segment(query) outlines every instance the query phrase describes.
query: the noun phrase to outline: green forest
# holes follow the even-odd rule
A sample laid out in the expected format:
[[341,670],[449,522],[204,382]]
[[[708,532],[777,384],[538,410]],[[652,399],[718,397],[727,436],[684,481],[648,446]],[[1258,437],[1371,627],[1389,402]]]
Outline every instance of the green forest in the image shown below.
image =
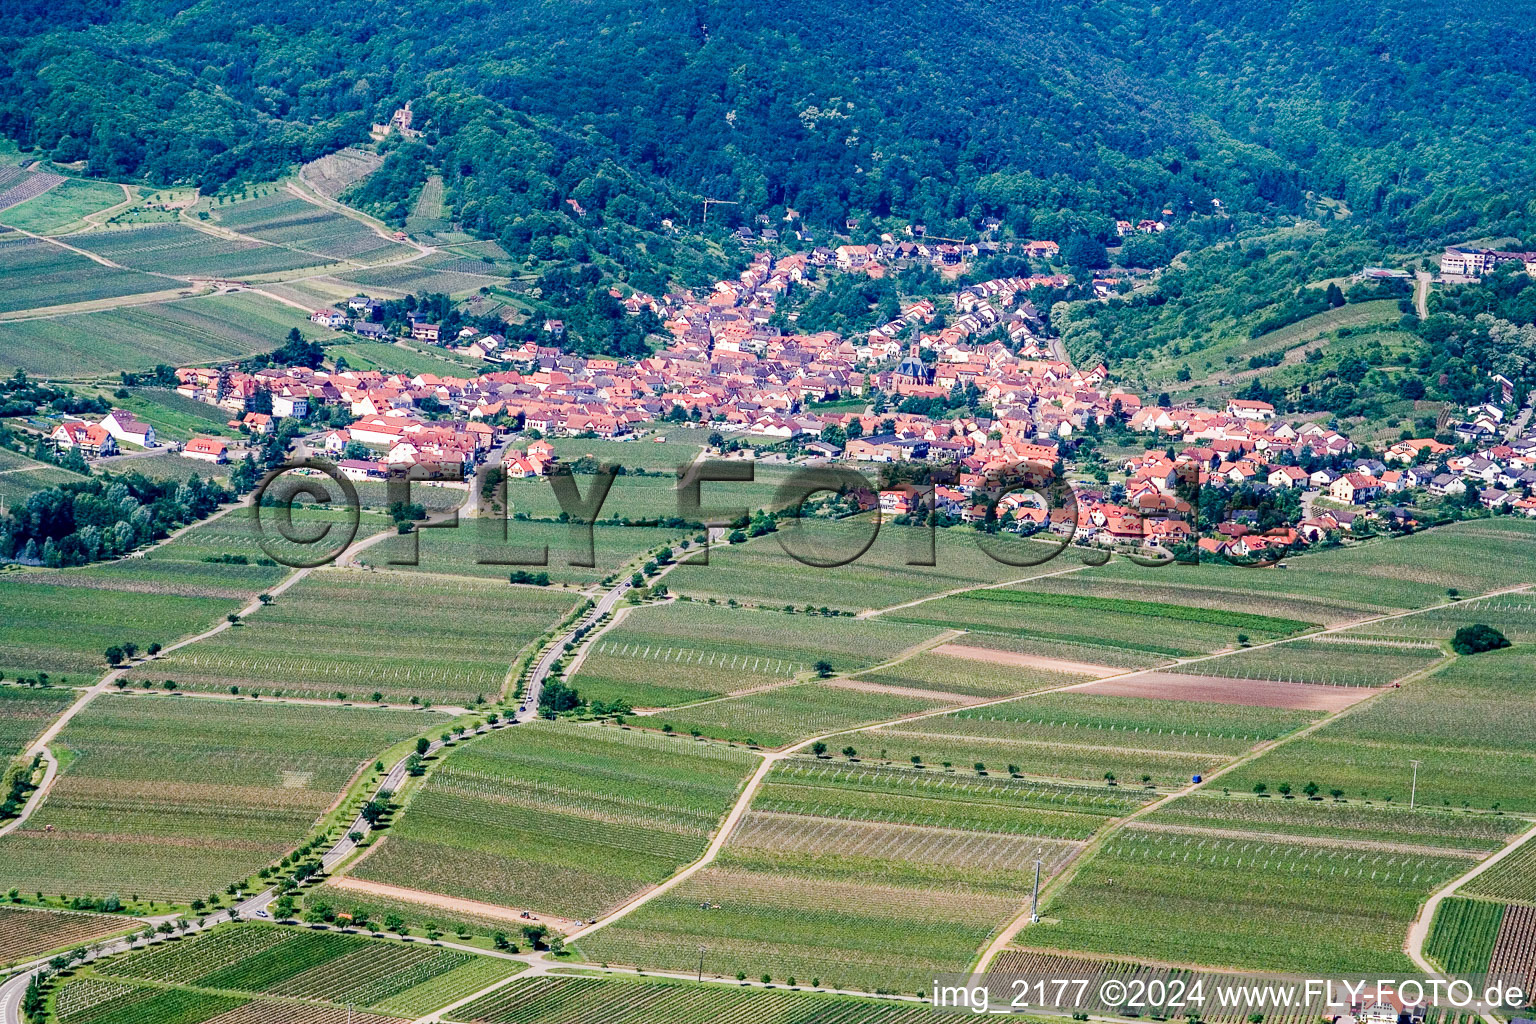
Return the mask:
[[[650,291],[707,284],[740,259],[728,230],[796,215],[822,239],[911,222],[938,236],[970,236],[987,217],[1006,235],[1060,240],[1067,265],[1091,270],[1116,239],[1115,220],[1168,216],[1170,232],[1130,239],[1119,262],[1179,269],[1131,322],[1075,325],[1081,349],[1125,358],[1155,339],[1213,330],[1187,297],[1220,275],[1224,318],[1300,313],[1282,304],[1323,267],[1358,270],[1359,259],[1479,237],[1536,237],[1536,177],[1522,172],[1536,154],[1536,81],[1529,71],[1536,29],[1515,5],[1385,0],[1365,6],[1306,0],[1247,5],[1211,0],[1076,0],[1044,6],[989,0],[920,0],[871,6],[824,0],[627,3],[271,0],[251,7],[145,0],[105,3],[20,1],[0,7],[0,135],[90,177],[219,188],[278,177],[298,163],[368,139],[369,127],[411,100],[420,138],[388,137],[385,164],[346,199],[400,225],[429,174],[442,175],[450,216],[466,230],[535,261],[542,304],[568,313],[579,337],[598,337],[623,322],[604,295],[612,283]],[[1348,230],[1254,246],[1232,240],[1303,219]],[[731,199],[715,209],[702,239],[701,199]],[[625,352],[644,351],[644,334],[620,339]]]
[[250,7],[137,0],[105,4],[22,1],[0,14],[0,132],[61,162],[86,161],[93,176],[215,186],[238,178],[270,179],[289,165],[365,139],[368,127],[410,98],[426,131],[418,152],[401,152],[373,190],[379,203],[418,186],[427,162],[443,170],[457,215],[491,234],[539,234],[573,197],[594,217],[652,229],[660,217],[693,218],[699,196],[739,199],[725,220],[793,207],[812,223],[835,225],[849,215],[898,216],[942,226],[997,214],[1019,233],[1059,238],[1077,231],[1106,236],[1111,219],[1162,210],[1209,212],[1214,197],[1233,215],[1300,212],[1309,193],[1338,199],[1391,240],[1418,240],[1514,226],[1530,214],[1535,181],[1514,171],[1531,157],[1532,26],[1515,5],[1386,0],[1363,9],[1316,0],[1250,5],[1188,0],[1159,4],[1091,0],[1045,5],[925,0],[871,7],[829,0],[792,0],[771,10],[737,0],[708,3],[519,3],[274,0]]

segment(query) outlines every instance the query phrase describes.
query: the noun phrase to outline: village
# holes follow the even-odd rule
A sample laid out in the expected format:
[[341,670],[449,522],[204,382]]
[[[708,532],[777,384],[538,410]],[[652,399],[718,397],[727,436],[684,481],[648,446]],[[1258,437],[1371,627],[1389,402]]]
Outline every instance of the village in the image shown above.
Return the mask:
[[[467,326],[448,339],[437,324],[411,316],[402,335],[491,365],[484,373],[465,377],[287,366],[245,372],[231,367],[182,367],[175,372],[179,395],[229,411],[231,427],[258,440],[286,420],[302,423],[309,447],[337,460],[340,472],[355,480],[382,479],[409,466],[430,466],[433,478],[461,481],[492,460],[512,479],[546,476],[556,461],[545,435],[630,439],[657,421],[697,427],[725,439],[733,454],[774,451],[801,462],[919,463],[942,470],[925,505],[906,490],[886,490],[877,500],[886,515],[933,513],[943,522],[979,522],[991,514],[1017,530],[1066,529],[1037,499],[1009,493],[991,511],[978,493],[1004,468],[1024,463],[1063,468],[1075,485],[1077,542],[1127,548],[1195,545],[1211,557],[1248,558],[1379,530],[1413,530],[1415,494],[1536,517],[1536,432],[1512,437],[1500,405],[1477,406],[1435,438],[1408,439],[1362,457],[1348,436],[1315,422],[1288,422],[1267,402],[1233,399],[1218,409],[1155,404],[1114,384],[1103,364],[1084,369],[1071,365],[1029,297],[1032,288],[1064,286],[1061,273],[999,278],[959,287],[943,320],[931,298],[910,301],[891,320],[852,338],[833,331],[789,334],[775,314],[819,270],[879,277],[919,261],[943,267],[974,259],[999,243],[929,243],[916,225],[913,238],[776,255],[759,251],[735,279],[717,281],[709,293],[611,294],[627,314],[653,313],[672,341],[646,358],[626,360],[567,352],[563,322],[545,320],[541,340],[518,343]],[[152,427],[115,410],[96,423],[66,420],[49,435],[54,445],[93,458],[156,445]],[[310,316],[318,326],[385,338],[380,299],[358,295]],[[1118,458],[1115,478],[1084,479],[1077,457],[1085,443],[1107,430],[1134,437],[1145,453]],[[226,438],[194,437],[180,446],[180,455],[221,465],[235,453]],[[1242,505],[1294,491],[1293,515],[1277,523]],[[1196,517],[1192,496],[1213,490],[1243,494],[1231,509]],[[1053,241],[1029,241],[1017,246],[1022,255],[1048,265],[1060,249]],[[1121,234],[1161,230],[1161,220],[1121,221]],[[315,434],[311,419],[322,410],[338,425]],[[747,246],[778,232],[737,233]],[[1513,385],[1496,377],[1510,402]]]

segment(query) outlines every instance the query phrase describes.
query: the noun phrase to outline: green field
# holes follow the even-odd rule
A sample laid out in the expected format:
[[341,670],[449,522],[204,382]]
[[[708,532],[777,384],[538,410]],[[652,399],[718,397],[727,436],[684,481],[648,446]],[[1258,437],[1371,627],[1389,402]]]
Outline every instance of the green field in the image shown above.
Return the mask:
[[338,335],[326,339],[325,351],[328,359],[334,364],[337,359],[344,359],[349,369],[365,371],[376,370],[386,373],[423,374],[472,379],[477,375],[477,364],[459,360],[446,354],[422,349],[407,342],[400,344],[389,342],[351,340],[352,335]]
[[[314,328],[300,312],[252,293],[233,293],[45,319],[0,323],[0,367],[8,372],[19,367],[32,374],[69,378],[115,376],[121,370],[148,370],[160,363],[181,366],[243,358],[279,347],[289,331],[297,326],[309,334]],[[230,417],[222,412],[221,424]]]
[[1441,964],[1450,974],[1465,976],[1486,974],[1507,908],[1501,903],[1451,897],[1442,901],[1437,909],[1425,947],[1425,952]]
[[[678,543],[683,531],[646,527],[629,527],[598,524],[591,528],[594,567],[571,565],[571,559],[584,556],[586,529],[553,522],[510,520],[505,522],[505,539],[498,519],[463,520],[458,528],[420,531],[418,565],[390,566],[391,561],[411,558],[411,537],[391,538],[368,549],[358,557],[360,562],[385,568],[506,580],[512,570],[548,572],[554,582],[587,586],[598,582],[649,550]],[[546,564],[488,564],[495,560],[536,562],[541,555],[547,558]]]
[[1278,783],[1268,783],[1271,795],[1260,799],[1247,790],[1220,795],[1208,789],[1178,799],[1144,819],[1150,823],[1234,830],[1249,833],[1340,839],[1360,842],[1401,843],[1482,852],[1496,851],[1527,826],[1523,818],[1431,808],[1408,809],[1403,805],[1357,800],[1335,801],[1324,792],[1321,799],[1308,800],[1302,790],[1307,780],[1290,780],[1293,791],[1289,800],[1278,793]]
[[644,723],[654,726],[671,725],[676,731],[768,747],[782,747],[804,739],[834,733],[865,724],[887,721],[952,706],[954,699],[869,689],[834,681],[814,681],[783,686],[738,697],[726,698],[660,712],[647,716]]
[[221,226],[245,235],[283,246],[303,254],[364,264],[372,264],[409,255],[412,250],[386,238],[360,220],[305,201],[279,188],[256,197],[226,205],[215,205],[211,211],[214,221]]
[[1080,644],[1098,643],[1172,657],[1207,653],[1236,644],[1239,633],[1260,642],[1292,635],[1312,627],[1314,623],[1219,609],[1084,595],[1035,592],[1025,587],[976,590],[888,613],[890,618],[953,628]]
[[[651,432],[638,435],[635,440],[623,441],[581,437],[556,437],[548,439],[560,461],[571,463],[588,456],[598,462],[670,476],[674,481],[677,468],[692,463],[702,449],[707,433],[675,425],[655,426]],[[701,485],[701,501],[707,506],[713,505],[713,488],[729,486],[707,482]],[[617,500],[617,490],[629,481],[617,480],[610,500]]]
[[85,479],[77,474],[46,463],[42,463],[10,450],[0,448],[0,497],[7,508],[22,504],[32,493],[69,482],[76,482]]
[[177,223],[166,223],[105,230],[71,236],[70,243],[131,269],[183,277],[240,278],[325,264],[331,261],[282,247],[246,240],[233,240]]
[[1267,648],[1234,652],[1222,657],[1180,665],[1178,670],[1184,673],[1246,679],[1258,679],[1326,685],[1379,687],[1430,667],[1443,658],[1443,652],[1431,645],[1376,644],[1339,639],[1337,634],[1315,640],[1301,639]]
[[[110,268],[49,242],[22,236],[0,238],[0,313],[62,305],[172,289],[179,286],[179,282],[134,271]],[[9,373],[18,363],[11,345],[0,341],[0,367]]]
[[[207,628],[240,606],[240,600],[180,594],[156,585],[136,585],[131,564],[116,563],[124,567],[115,572],[107,567],[18,574],[0,577],[0,619],[6,626],[0,633],[0,673],[13,678],[19,672],[47,671],[59,682],[66,676],[78,682],[92,681],[105,670],[104,650],[130,640],[143,649],[153,642],[164,645]],[[121,580],[130,585],[115,586]]]
[[[495,1024],[769,1024],[936,1024],[953,1019],[953,1013],[910,1002],[893,1002],[777,990],[738,989],[716,984],[700,985],[668,979],[616,980],[582,977],[543,976],[514,982],[454,1013],[453,1018]],[[812,979],[797,979],[803,986]]]
[[1527,842],[1503,860],[1460,888],[1461,893],[1529,905],[1536,905],[1536,843]]
[[1328,334],[1342,327],[1358,328],[1363,326],[1396,322],[1401,315],[1396,300],[1384,299],[1350,304],[1323,312],[1253,338],[1234,335],[1208,347],[1193,351],[1167,361],[1151,360],[1144,371],[1152,377],[1171,381],[1180,365],[1188,365],[1197,381],[1206,376],[1217,375],[1228,377],[1245,370],[1250,356],[1286,351],[1326,338]]
[[1435,640],[1451,638],[1460,627],[1481,623],[1495,627],[1514,643],[1536,642],[1536,596],[1527,591],[1459,602],[1420,614],[1367,625],[1354,632],[1362,636],[1389,638],[1395,640]]
[[858,678],[883,685],[953,693],[982,698],[993,698],[1021,694],[1082,680],[1089,677],[995,663],[960,656],[925,651],[894,665],[857,673]]
[[41,909],[0,906],[0,965],[24,962],[53,950],[84,943],[123,930],[134,923],[131,919],[99,914],[57,911]]
[[901,623],[756,610],[681,601],[629,611],[620,624],[595,640],[574,681],[587,699],[625,697],[636,707],[670,706],[779,683],[808,675],[817,661],[826,659],[836,672],[848,672],[893,658],[908,648],[932,639],[937,631]]
[[1333,974],[1411,969],[1402,941],[1422,902],[1434,890],[1472,865],[1471,859],[1309,845],[1275,839],[1166,834],[1132,827],[1114,836],[1042,907],[1043,922],[1022,932],[1019,941],[1034,946],[1223,967]]
[[491,263],[447,253],[439,253],[398,265],[350,272],[337,275],[339,280],[357,285],[364,291],[380,290],[403,293],[436,292],[458,296],[474,292],[483,287],[506,284],[509,278]]
[[1457,588],[1464,596],[1533,581],[1529,555],[1536,538],[1536,522],[1512,516],[1454,523],[1399,538],[1375,540],[1353,546],[1329,549],[1285,559],[1286,570],[1263,570],[1205,564],[1146,569],[1120,559],[1073,575],[1084,580],[1127,582],[1133,586],[1213,588],[1236,593],[1243,602],[1257,598],[1314,601],[1357,610],[1355,617],[1428,606],[1446,601],[1448,588]]
[[78,226],[84,216],[108,209],[125,201],[124,187],[108,182],[69,178],[40,195],[0,213],[0,221],[9,226],[37,234],[51,234],[68,227]]
[[1318,732],[1274,750],[1221,780],[1234,791],[1247,791],[1261,781],[1273,792],[1281,781],[1298,788],[1313,780],[1327,793],[1337,787],[1351,800],[1407,802],[1412,778],[1410,760],[1419,759],[1417,804],[1427,807],[1498,809],[1517,812],[1536,810],[1536,795],[1525,782],[1536,769],[1536,707],[1529,699],[1529,681],[1536,652],[1525,646],[1456,659],[1440,672],[1412,682],[1329,724]]
[[830,987],[913,993],[927,989],[935,972],[962,971],[995,930],[1016,914],[1027,898],[1035,859],[1043,859],[1049,875],[1075,850],[1074,841],[1088,836],[1127,805],[1118,799],[1100,803],[1097,791],[996,780],[962,780],[910,770],[855,766],[799,758],[775,767],[716,862],[678,887],[576,944],[586,959],[660,969],[687,970],[705,946],[703,971],[719,976],[769,974],[777,981],[815,977]]
[[314,1001],[413,1018],[523,970],[519,962],[427,945],[372,939],[358,935],[296,930],[273,925],[239,924],[220,928],[191,940],[128,953],[92,966],[89,974],[105,979]]
[[[979,534],[964,528],[935,530],[932,566],[906,564],[911,559],[927,558],[928,532],[918,528],[888,525],[880,529],[871,547],[857,560],[837,568],[819,568],[799,562],[782,548],[787,532],[763,536],[745,544],[712,549],[708,566],[687,562],[668,578],[672,589],[692,596],[726,598],[777,607],[785,604],[827,606],[854,611],[886,607],[963,587],[1021,579],[1066,567],[1069,563],[1022,567],[1006,564],[988,556],[978,545]],[[821,561],[850,556],[869,540],[869,526],[863,522],[806,520],[804,545]],[[1005,548],[1010,558],[1037,557],[1052,550],[1048,545],[1017,538],[989,538]],[[707,507],[712,503],[706,483],[703,500]],[[916,616],[925,606],[909,609]]]
[[[949,763],[970,770],[978,761],[997,773],[1012,765],[1020,774],[1098,782],[1109,772],[1123,785],[1140,785],[1144,775],[1153,786],[1177,786],[1196,774],[1207,774],[1258,744],[1285,735],[1312,720],[1309,713],[1237,705],[1105,696],[1073,692],[1037,695],[878,729],[858,737],[867,748],[877,744],[894,759],[904,761],[915,755],[928,764]],[[1056,685],[1075,683],[1080,677],[1062,677]]]
[[53,746],[64,768],[47,800],[22,829],[0,839],[0,859],[8,864],[8,881],[26,891],[183,900],[205,896],[277,859],[296,846],[357,773],[380,752],[428,725],[420,713],[144,696],[100,696],[71,721]]
[[15,685],[0,685],[0,766],[8,764],[12,758],[22,753],[35,737],[75,699],[76,694],[71,690],[52,687],[27,687]]
[[233,686],[263,694],[368,700],[375,691],[391,699],[457,704],[496,699],[517,653],[571,610],[576,602],[564,593],[463,578],[445,578],[414,574],[324,570],[315,572],[241,624],[133,672],[134,680],[172,678],[187,689],[223,691]]
[[454,750],[432,773],[388,835],[353,871],[357,876],[402,886],[576,918],[588,918],[616,905],[701,855],[739,788],[758,761],[752,755],[729,747],[624,730],[541,721],[490,734]]
[[[670,519],[681,515],[676,473],[661,470],[644,476],[629,474],[616,478],[599,512],[599,521],[624,520]],[[771,468],[759,467],[754,482],[725,482],[704,484],[703,499],[708,513],[718,509],[746,511],[779,507],[775,500],[776,489],[786,475]],[[507,498],[511,511],[537,519],[557,518],[562,510],[549,479],[508,481]],[[576,480],[584,493],[593,476],[581,475]]]

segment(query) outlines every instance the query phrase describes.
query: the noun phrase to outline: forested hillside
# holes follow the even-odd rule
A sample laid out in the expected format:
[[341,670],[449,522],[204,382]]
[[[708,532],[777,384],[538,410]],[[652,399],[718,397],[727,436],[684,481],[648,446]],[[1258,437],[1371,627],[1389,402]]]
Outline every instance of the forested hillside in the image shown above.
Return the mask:
[[[894,214],[931,223],[998,214],[1022,234],[1107,233],[1109,218],[1221,201],[1236,215],[1300,210],[1305,190],[1343,200],[1385,235],[1408,241],[1505,226],[1529,214],[1534,182],[1518,172],[1536,147],[1531,25],[1512,4],[1390,0],[1360,6],[1305,0],[1260,5],[1184,0],[1155,5],[1118,0],[1037,5],[950,0],[868,5],[835,0],[636,4],[615,0],[519,3],[277,0],[254,5],[24,0],[0,11],[0,131],[63,162],[86,160],[92,175],[217,184],[233,178],[272,176],[286,165],[365,138],[368,126],[411,98],[427,129],[422,152],[395,161],[402,172],[429,161],[443,170],[457,214],[492,235],[537,233],[568,197],[598,215],[649,228],[661,217],[695,217],[697,196],[739,199],[726,218],[791,206],[816,223],[840,223],[847,214]],[[383,180],[400,193],[420,183],[403,173]]]

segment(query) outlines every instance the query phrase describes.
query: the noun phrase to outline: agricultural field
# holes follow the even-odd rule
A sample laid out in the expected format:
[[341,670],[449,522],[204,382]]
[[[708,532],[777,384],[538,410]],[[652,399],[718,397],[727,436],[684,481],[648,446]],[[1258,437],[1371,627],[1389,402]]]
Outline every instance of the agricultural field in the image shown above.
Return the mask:
[[1171,381],[1180,366],[1189,365],[1195,380],[1217,375],[1226,378],[1246,376],[1249,357],[1297,350],[1326,339],[1330,333],[1342,328],[1355,328],[1396,322],[1401,314],[1395,299],[1382,299],[1349,304],[1317,314],[1290,325],[1254,337],[1233,335],[1205,348],[1183,354],[1166,363],[1153,359],[1146,371],[1158,379]]
[[704,971],[719,976],[769,974],[777,981],[815,977],[830,987],[913,993],[926,990],[935,972],[963,971],[992,932],[1014,916],[1027,899],[1036,859],[1052,874],[1120,801],[1095,804],[1095,791],[994,780],[958,779],[916,771],[796,759],[775,767],[717,861],[673,890],[576,944],[586,959],[660,969],[687,970],[705,946]]
[[435,704],[463,704],[496,698],[519,651],[571,610],[576,602],[567,594],[469,579],[331,569],[316,571],[241,624],[135,671],[132,678],[172,678],[185,689],[223,691],[233,686],[270,695],[367,699],[375,691],[394,701],[415,698]]
[[[385,568],[506,580],[512,570],[548,572],[554,583],[588,586],[599,582],[647,552],[680,542],[682,531],[651,527],[630,527],[598,524],[591,527],[593,568],[571,564],[572,559],[585,557],[587,529],[553,522],[506,519],[504,537],[502,520],[488,519],[463,520],[457,528],[420,530],[417,565],[391,565],[412,558],[412,537],[390,538],[359,554],[358,562]],[[673,590],[675,573],[666,578]],[[511,564],[514,558],[528,564]]]
[[[511,935],[517,928],[510,928],[505,913],[476,913],[466,910],[448,909],[421,901],[361,890],[353,885],[372,885],[343,874],[310,891],[305,906],[311,906],[316,902],[325,903],[338,912],[351,914],[354,921],[365,920],[374,928],[402,935],[423,935],[434,928],[461,941],[478,939],[486,943],[497,930]],[[397,916],[400,920],[398,927],[385,925],[386,921]]]
[[82,944],[124,930],[133,924],[133,920],[108,915],[0,906],[0,965],[24,962],[56,949]]
[[[706,433],[671,424],[667,429],[658,427],[655,432],[639,436],[636,440],[623,441],[581,437],[556,437],[548,439],[560,461],[570,463],[586,457],[598,462],[626,467],[630,471],[641,469],[675,479],[677,468],[691,463],[702,450]],[[701,500],[707,505],[714,504],[710,497],[714,488],[729,485],[708,482],[702,485]],[[617,498],[617,489],[629,481],[615,481],[613,500]]]
[[1236,645],[1239,634],[1259,642],[1293,635],[1313,627],[1311,622],[1216,609],[1107,597],[1037,592],[1027,586],[976,590],[889,612],[887,617],[938,626],[1080,644],[1098,643],[1170,658],[1202,654]]
[[1420,806],[1525,812],[1536,810],[1536,796],[1525,783],[1536,767],[1536,706],[1528,700],[1529,681],[1536,654],[1524,646],[1455,659],[1439,672],[1405,684],[1306,737],[1271,751],[1221,780],[1234,791],[1247,791],[1261,781],[1272,790],[1285,781],[1298,788],[1311,780],[1327,794],[1337,787],[1348,800],[1407,802],[1413,775],[1411,760],[1419,760],[1416,803]]
[[329,260],[279,246],[247,240],[233,240],[177,223],[166,223],[105,230],[71,236],[70,243],[130,269],[179,277],[241,278],[326,264]]
[[72,690],[54,687],[28,687],[8,684],[0,686],[0,766],[7,765],[13,757],[20,755],[54,718],[72,703],[76,695]]
[[13,507],[22,503],[32,494],[64,483],[80,481],[84,478],[77,474],[49,464],[37,461],[7,449],[0,448],[0,502],[7,507]]
[[859,679],[882,685],[959,694],[985,699],[1017,695],[1082,680],[1092,676],[1038,668],[1021,660],[1011,663],[951,653],[960,650],[974,650],[943,645],[935,650],[925,651],[893,665],[856,673]]
[[1437,909],[1425,947],[1426,954],[1433,958],[1450,974],[1462,976],[1486,974],[1508,908],[1503,903],[1451,897],[1442,901]]
[[184,901],[221,890],[293,849],[360,770],[385,749],[417,733],[426,724],[416,712],[199,700],[164,696],[110,695],[97,698],[73,719],[52,746],[63,768],[47,800],[22,828],[0,839],[0,859],[8,864],[8,882],[28,891]]
[[1506,906],[1488,965],[1489,974],[1518,981],[1528,993],[1536,981],[1536,906],[1528,905]]
[[388,834],[352,872],[360,878],[574,918],[590,917],[614,907],[701,855],[739,788],[757,764],[757,757],[730,747],[608,727],[537,721],[475,739],[455,750],[432,773]]
[[[635,521],[676,518],[680,515],[676,473],[663,470],[642,476],[631,474],[616,478],[599,512],[598,521],[619,520]],[[719,509],[751,510],[776,508],[775,491],[784,474],[767,471],[760,467],[753,482],[709,482],[702,492],[707,514]],[[510,480],[507,485],[507,499],[512,514],[521,513],[535,519],[557,518],[562,510],[549,479]],[[583,495],[595,477],[582,475],[576,478]]]
[[365,178],[382,164],[383,158],[380,154],[358,147],[348,147],[305,164],[301,169],[300,176],[305,183],[327,198],[335,199],[349,187]]
[[[989,971],[999,978],[991,985],[994,1001],[1011,1000],[1016,994],[1002,985],[1010,976],[1027,975],[1037,978],[1067,978],[1074,979],[1085,979],[1088,983],[1083,995],[1082,1010],[1093,1016],[1123,1016],[1128,1006],[1108,1003],[1100,998],[1104,982],[1112,978],[1137,987],[1137,991],[1157,993],[1159,983],[1166,987],[1161,991],[1178,992],[1169,983],[1178,978],[1187,985],[1186,992],[1198,984],[1206,998],[1199,1011],[1200,1019],[1218,1024],[1241,1024],[1249,1021],[1251,1007],[1219,1004],[1222,989],[1254,983],[1253,975],[1236,972],[1196,971],[1153,963],[1071,955],[1025,948],[1007,947],[992,962]],[[1263,1017],[1271,1024],[1312,1024],[1325,1015],[1327,995],[1319,994],[1307,1004],[1298,999],[1289,1008],[1270,1008]],[[1177,1017],[1183,1007],[1161,1006],[1149,999],[1143,1013],[1156,1017]]]
[[477,366],[440,352],[428,351],[405,342],[400,343],[352,340],[352,335],[340,334],[326,339],[325,351],[332,364],[344,359],[348,369],[364,371],[377,370],[386,373],[404,373],[412,376],[429,373],[441,376],[471,379],[477,375]]
[[1046,664],[1059,661],[1082,667],[1085,674],[1090,667],[1097,674],[1164,665],[1170,660],[1167,656],[1112,646],[1102,642],[1048,640],[1010,634],[974,632],[957,639],[953,644],[972,653],[968,656],[978,660],[985,658],[996,659],[999,664]]
[[1536,642],[1536,594],[1525,591],[1458,602],[1420,614],[1369,624],[1349,634],[1400,641],[1432,641],[1451,638],[1459,628],[1478,623],[1486,624],[1498,629],[1514,643]]
[[1380,687],[1430,667],[1445,657],[1440,648],[1430,644],[1408,644],[1396,642],[1373,643],[1339,638],[1338,633],[1316,639],[1300,639],[1262,649],[1237,651],[1221,657],[1178,665],[1180,673],[1346,687]]
[[646,715],[646,724],[672,727],[677,732],[772,748],[782,747],[804,739],[834,733],[865,724],[891,720],[954,706],[953,697],[881,689],[852,682],[832,680],[791,684],[736,697],[719,699]]
[[826,659],[836,672],[848,672],[894,658],[907,649],[935,638],[937,631],[898,623],[715,606],[685,600],[629,610],[618,624],[595,640],[582,662],[574,683],[587,699],[627,698],[634,707],[671,706],[780,683],[808,675],[817,661]]
[[1536,843],[1528,841],[1517,850],[1461,887],[1459,892],[1468,895],[1536,906]]
[[1092,568],[1064,575],[1043,577],[1030,582],[1027,589],[1041,593],[1120,599],[1219,610],[1330,625],[1358,619],[1374,609],[1326,590],[1292,593],[1273,590],[1277,573],[1267,573],[1207,563],[1197,566],[1171,565],[1157,569],[1138,567],[1132,563],[1112,561],[1102,568]]
[[68,178],[42,194],[6,209],[0,215],[0,222],[12,227],[37,234],[52,234],[82,226],[82,218],[111,208],[124,202],[126,198],[123,186],[111,183],[84,179]]
[[225,205],[215,205],[211,210],[212,219],[219,225],[239,233],[292,249],[299,253],[362,264],[372,264],[409,255],[412,250],[384,237],[363,221],[305,201],[281,189],[275,189],[259,196]]
[[[113,269],[48,241],[22,237],[0,237],[0,313],[63,305],[179,288],[179,282],[131,270]],[[0,339],[0,366],[8,373],[20,364],[11,343]]]
[[1216,588],[1248,594],[1241,601],[1263,596],[1310,602],[1325,594],[1329,603],[1356,610],[1347,619],[1444,603],[1449,587],[1468,595],[1530,582],[1529,552],[1536,537],[1536,522],[1511,516],[1454,523],[1399,538],[1373,540],[1354,546],[1329,549],[1285,559],[1285,570],[1258,570],[1216,565],[1173,565],[1149,570],[1117,558],[1103,567],[1086,569],[1079,575],[1085,580],[1142,582],[1162,587]]
[[[0,367],[9,372],[18,367],[32,374],[63,378],[114,376],[121,370],[148,370],[161,363],[180,366],[243,358],[279,347],[292,327],[313,328],[299,312],[256,294],[242,293],[214,295],[44,319],[0,322]],[[220,425],[230,417],[223,413]]]
[[1439,847],[1483,853],[1499,849],[1528,825],[1523,818],[1444,809],[1418,808],[1411,812],[1403,805],[1357,800],[1335,800],[1322,790],[1319,799],[1307,799],[1301,788],[1310,780],[1290,781],[1293,792],[1289,799],[1278,792],[1279,783],[1268,783],[1270,795],[1261,799],[1248,791],[1233,791],[1224,796],[1209,789],[1177,799],[1142,820],[1149,824],[1217,829],[1247,833],[1344,840],[1359,843],[1405,843],[1423,847]]
[[[927,764],[946,763],[968,769],[980,762],[992,773],[1009,769],[1023,775],[1101,782],[1110,774],[1122,785],[1178,786],[1197,774],[1207,774],[1262,742],[1279,738],[1313,720],[1315,715],[1281,709],[1109,696],[1065,690],[884,727],[860,737],[866,745],[877,743],[896,761],[918,756]],[[1071,685],[1077,678],[1062,678],[1056,685]]]
[[[654,1024],[663,1020],[669,1024],[852,1024],[940,1024],[954,1019],[953,1013],[920,1004],[823,995],[779,989],[769,991],[734,988],[717,984],[702,985],[669,979],[616,979],[548,975],[515,981],[451,1014],[450,1019],[481,1024]],[[797,979],[803,986],[811,979]]]
[[216,1020],[226,1024],[250,1005],[248,1000],[239,997],[179,989],[163,989],[118,982],[102,982],[87,978],[69,980],[59,993],[55,1015],[59,1024],[200,1024],[205,1021]]
[[1316,845],[1278,839],[1169,834],[1132,826],[1111,837],[1042,908],[1043,922],[1022,932],[1019,941],[1032,946],[1234,968],[1338,974],[1412,969],[1402,946],[1408,928],[1428,894],[1472,865],[1471,858]]
[[[965,587],[1023,579],[1065,567],[1054,563],[1020,567],[995,560],[978,546],[979,534],[964,528],[934,530],[933,566],[908,565],[909,559],[926,559],[929,532],[920,528],[888,525],[880,527],[872,544],[857,560],[836,568],[820,568],[800,562],[785,551],[786,529],[742,544],[712,549],[708,566],[689,560],[668,578],[671,589],[693,596],[767,605],[824,605],[851,611],[884,608]],[[819,560],[852,555],[870,540],[871,525],[867,519],[818,521],[806,519],[801,549],[815,552]],[[1055,546],[1020,538],[986,538],[1003,547],[1010,558],[1039,558]],[[919,618],[926,608],[920,605],[902,611]],[[706,484],[704,502],[712,503]]]
[[[131,583],[131,571],[103,567],[10,574],[0,578],[0,619],[6,626],[0,633],[0,672],[8,677],[45,671],[58,683],[71,679],[79,683],[92,682],[105,670],[104,650],[131,640],[143,649],[153,642],[164,645],[209,627],[244,603],[240,600],[190,596],[173,592],[174,588]],[[118,580],[130,580],[125,586],[116,586]]]
[[444,202],[445,192],[443,178],[439,175],[430,175],[423,184],[418,194],[412,210],[405,223],[406,230],[412,234],[428,234],[446,229],[451,226],[445,221],[445,207]]
[[430,945],[373,939],[354,934],[308,931],[254,923],[226,926],[184,942],[145,949],[114,957],[92,967],[89,974],[98,978],[206,990],[322,1002],[411,1019],[523,970],[519,962]]
[[370,293],[379,292],[414,293],[433,292],[459,296],[474,292],[483,287],[507,283],[507,276],[497,271],[494,265],[481,260],[445,253],[436,253],[408,263],[338,274],[338,280],[353,284]]

